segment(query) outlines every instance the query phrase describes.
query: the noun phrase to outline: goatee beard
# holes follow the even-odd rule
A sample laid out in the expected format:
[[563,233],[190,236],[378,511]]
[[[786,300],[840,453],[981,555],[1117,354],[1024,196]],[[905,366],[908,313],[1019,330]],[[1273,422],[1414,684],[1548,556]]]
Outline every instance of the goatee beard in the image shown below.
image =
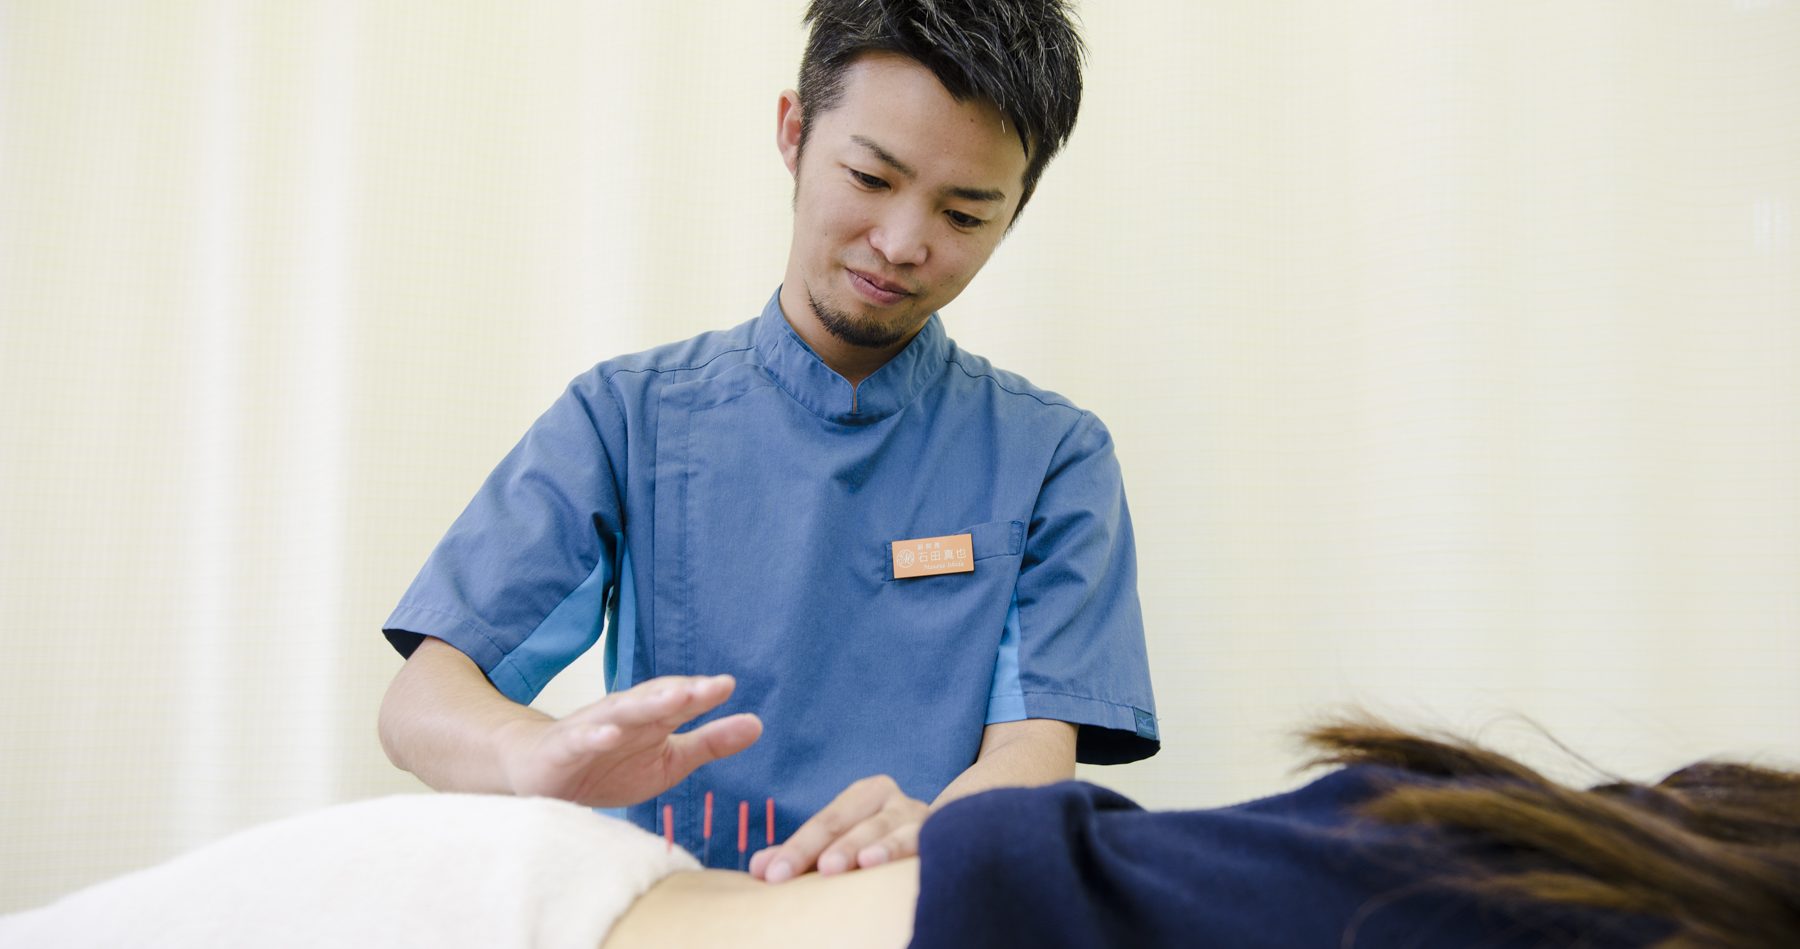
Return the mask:
[[808,301],[820,323],[828,333],[843,342],[860,347],[878,349],[890,347],[905,337],[905,330],[870,321],[858,321],[818,300],[809,290]]

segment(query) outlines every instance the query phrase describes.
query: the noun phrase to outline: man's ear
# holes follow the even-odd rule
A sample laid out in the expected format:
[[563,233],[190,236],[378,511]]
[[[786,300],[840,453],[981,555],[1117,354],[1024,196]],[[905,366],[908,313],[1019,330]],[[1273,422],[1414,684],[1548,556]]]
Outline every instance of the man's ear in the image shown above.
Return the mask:
[[802,125],[802,108],[797,91],[791,89],[782,92],[778,100],[777,145],[790,174],[797,175],[800,152]]

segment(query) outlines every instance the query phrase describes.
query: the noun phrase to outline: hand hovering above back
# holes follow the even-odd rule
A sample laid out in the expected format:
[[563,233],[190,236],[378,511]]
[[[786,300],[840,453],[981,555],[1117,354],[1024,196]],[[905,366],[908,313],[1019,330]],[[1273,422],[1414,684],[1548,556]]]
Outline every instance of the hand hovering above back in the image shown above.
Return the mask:
[[424,637],[388,688],[378,719],[382,746],[392,761],[437,790],[555,797],[594,807],[628,806],[661,794],[703,764],[742,751],[760,738],[763,723],[753,714],[727,715],[679,735],[675,730],[726,702],[736,684],[731,676],[655,678],[605,697],[557,720],[501,694],[467,655],[439,639]]
[[686,733],[675,733],[680,726],[724,703],[736,686],[731,675],[704,677],[670,676],[651,679],[623,691],[611,694],[560,719],[520,720],[505,725],[499,734],[501,763],[507,783],[514,794],[560,798],[588,806],[611,807],[634,804],[665,792],[703,764],[743,751],[760,737],[763,725],[754,714],[744,713],[716,719]]

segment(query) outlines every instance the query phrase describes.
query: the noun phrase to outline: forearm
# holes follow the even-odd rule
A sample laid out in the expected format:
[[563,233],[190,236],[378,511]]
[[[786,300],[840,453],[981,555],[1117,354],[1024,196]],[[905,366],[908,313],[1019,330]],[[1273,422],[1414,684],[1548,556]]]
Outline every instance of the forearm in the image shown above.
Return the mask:
[[394,679],[385,696],[379,714],[380,741],[390,760],[436,790],[489,793],[512,793],[500,753],[503,733],[551,721],[548,716],[509,700],[494,689],[473,662],[455,648],[428,636]]
[[933,810],[955,799],[998,787],[1043,785],[1072,778],[1074,774],[1076,727],[1067,723],[1043,719],[1018,721],[987,726],[977,760],[956,778],[931,804]]

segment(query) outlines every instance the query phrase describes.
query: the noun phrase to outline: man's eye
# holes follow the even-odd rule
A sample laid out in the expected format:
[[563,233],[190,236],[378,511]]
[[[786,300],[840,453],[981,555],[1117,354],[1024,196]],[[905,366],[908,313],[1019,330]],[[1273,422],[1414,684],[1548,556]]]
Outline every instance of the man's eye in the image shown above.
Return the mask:
[[977,228],[985,222],[981,219],[962,212],[948,210],[947,215],[954,225],[965,230]]
[[853,169],[849,169],[850,174],[855,182],[861,186],[870,189],[879,189],[886,187],[886,182],[881,178]]

